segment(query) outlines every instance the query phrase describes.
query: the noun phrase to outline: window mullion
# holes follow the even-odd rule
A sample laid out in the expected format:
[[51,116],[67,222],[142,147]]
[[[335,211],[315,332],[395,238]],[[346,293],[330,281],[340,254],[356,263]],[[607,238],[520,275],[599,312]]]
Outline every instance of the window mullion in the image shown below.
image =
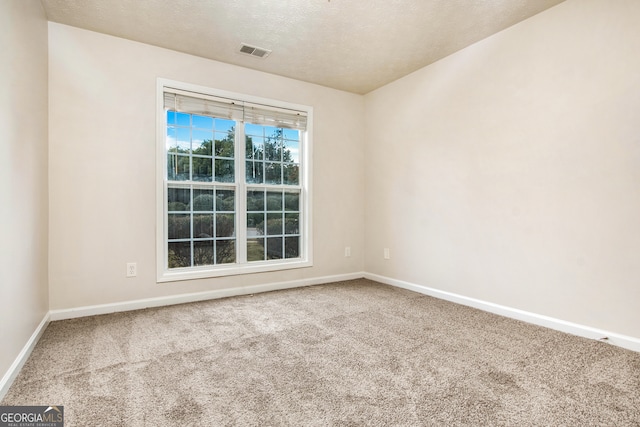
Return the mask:
[[190,236],[189,240],[190,246],[190,253],[191,267],[195,266],[195,256],[194,233],[194,214],[193,209],[194,191],[193,184],[190,184],[190,194],[191,208],[189,214],[190,222],[189,227],[190,225]]
[[235,174],[237,186],[236,203],[236,260],[238,264],[247,264],[247,230],[246,223],[247,219],[246,208],[246,194],[247,190],[245,169],[246,165],[245,158],[246,154],[244,122],[236,122],[235,143]]

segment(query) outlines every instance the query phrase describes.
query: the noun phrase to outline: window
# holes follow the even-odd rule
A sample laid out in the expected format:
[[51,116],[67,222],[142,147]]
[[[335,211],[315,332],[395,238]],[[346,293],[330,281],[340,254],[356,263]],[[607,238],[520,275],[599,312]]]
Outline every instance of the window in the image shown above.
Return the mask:
[[310,187],[310,142],[311,108],[225,92],[159,79],[158,157],[158,281],[169,281],[311,266]]

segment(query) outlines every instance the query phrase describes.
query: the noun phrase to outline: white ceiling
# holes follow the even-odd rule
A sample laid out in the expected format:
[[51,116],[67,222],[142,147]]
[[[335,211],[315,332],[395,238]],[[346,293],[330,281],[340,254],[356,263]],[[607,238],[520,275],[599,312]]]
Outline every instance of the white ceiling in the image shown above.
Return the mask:
[[[241,66],[356,93],[364,94],[412,72],[555,5],[565,0],[41,0],[49,20]],[[258,59],[238,52],[241,42],[272,50],[268,58]]]

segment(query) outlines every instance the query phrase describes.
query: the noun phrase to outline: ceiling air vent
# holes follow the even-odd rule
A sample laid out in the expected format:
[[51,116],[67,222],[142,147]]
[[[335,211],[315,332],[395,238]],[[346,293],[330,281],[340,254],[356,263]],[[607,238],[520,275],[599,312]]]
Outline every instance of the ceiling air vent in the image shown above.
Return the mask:
[[243,43],[240,48],[240,52],[245,54],[259,58],[266,58],[271,52],[271,50],[249,45]]

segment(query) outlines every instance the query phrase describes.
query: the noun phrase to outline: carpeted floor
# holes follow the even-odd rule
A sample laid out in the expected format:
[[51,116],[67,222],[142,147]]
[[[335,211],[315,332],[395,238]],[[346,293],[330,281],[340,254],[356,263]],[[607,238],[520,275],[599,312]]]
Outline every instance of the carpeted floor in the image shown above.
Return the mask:
[[66,426],[472,426],[640,426],[640,354],[595,341],[572,336],[363,279],[353,281],[130,312],[51,322],[1,405],[64,405]]

